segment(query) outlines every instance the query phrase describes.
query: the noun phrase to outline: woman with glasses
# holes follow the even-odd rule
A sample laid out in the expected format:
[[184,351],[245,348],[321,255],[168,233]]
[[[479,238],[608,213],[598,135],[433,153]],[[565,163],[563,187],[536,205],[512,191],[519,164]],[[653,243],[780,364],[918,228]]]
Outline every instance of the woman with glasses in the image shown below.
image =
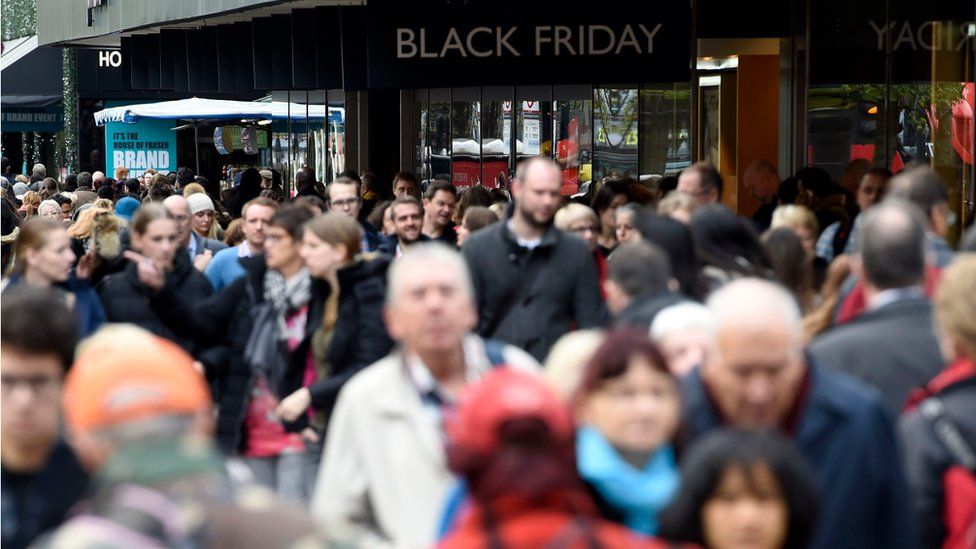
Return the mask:
[[596,264],[598,273],[601,295],[605,298],[603,291],[603,285],[608,273],[608,265],[605,254],[601,249],[598,241],[601,233],[601,225],[600,220],[594,210],[584,205],[575,203],[569,203],[557,212],[554,219],[554,224],[558,229],[575,235],[583,239],[589,248]]

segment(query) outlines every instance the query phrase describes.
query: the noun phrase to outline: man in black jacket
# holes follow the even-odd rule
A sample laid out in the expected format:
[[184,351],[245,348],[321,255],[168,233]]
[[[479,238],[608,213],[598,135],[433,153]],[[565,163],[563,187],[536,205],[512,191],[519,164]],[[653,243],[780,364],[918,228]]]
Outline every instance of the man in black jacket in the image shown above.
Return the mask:
[[648,332],[656,314],[665,308],[683,301],[681,296],[670,291],[669,286],[672,279],[668,258],[658,247],[646,242],[639,242],[631,244],[625,244],[614,251],[609,261],[608,277],[604,284],[608,307],[615,316],[614,320],[617,325],[636,327]]
[[864,282],[868,310],[851,323],[840,326],[818,338],[810,345],[809,352],[816,363],[846,372],[874,386],[881,392],[889,412],[896,417],[903,408],[912,389],[922,387],[940,372],[944,363],[934,331],[931,306],[922,289],[926,266],[925,235],[920,213],[907,203],[887,202],[866,212],[859,238],[859,251],[853,258],[853,266]]
[[522,348],[541,361],[558,338],[570,330],[601,326],[607,321],[607,311],[600,295],[597,271],[588,248],[582,240],[563,233],[553,226],[553,220],[560,203],[561,173],[556,163],[544,157],[532,157],[519,165],[511,188],[514,204],[504,221],[479,231],[466,242],[463,253],[472,273],[479,319],[476,331],[479,335],[503,340]]

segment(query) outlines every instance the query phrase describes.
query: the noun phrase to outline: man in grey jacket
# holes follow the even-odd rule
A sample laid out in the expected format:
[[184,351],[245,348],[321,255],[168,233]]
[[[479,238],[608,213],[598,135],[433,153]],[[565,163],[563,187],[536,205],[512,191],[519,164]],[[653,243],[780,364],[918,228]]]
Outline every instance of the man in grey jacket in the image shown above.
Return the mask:
[[582,240],[562,232],[553,226],[553,219],[560,205],[561,173],[556,163],[544,157],[533,157],[518,165],[511,189],[514,202],[503,222],[494,224],[474,234],[465,244],[463,252],[472,274],[479,319],[476,330],[479,335],[503,340],[521,348],[541,361],[558,338],[571,330],[602,326],[607,320],[607,311],[600,294],[597,270],[590,251]]

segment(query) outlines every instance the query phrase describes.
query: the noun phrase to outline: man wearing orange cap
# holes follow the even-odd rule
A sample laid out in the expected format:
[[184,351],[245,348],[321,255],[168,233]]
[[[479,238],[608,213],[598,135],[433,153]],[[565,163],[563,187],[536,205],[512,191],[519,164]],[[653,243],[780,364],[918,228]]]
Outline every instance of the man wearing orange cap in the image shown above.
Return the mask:
[[56,527],[63,521],[69,508],[83,497],[89,480],[74,454],[60,436],[60,392],[64,374],[73,359],[76,324],[60,297],[52,290],[22,284],[3,293],[0,332],[0,387],[2,411],[0,415],[0,485],[2,492],[1,544],[4,549],[25,547],[46,530]]
[[84,464],[96,474],[96,493],[84,512],[65,523],[42,545],[48,547],[135,547],[139,546],[283,548],[316,541],[314,527],[300,509],[283,506],[258,488],[234,486],[212,441],[211,399],[204,379],[194,370],[193,359],[175,344],[130,325],[109,326],[81,344],[75,363],[65,382],[63,401],[70,440]]

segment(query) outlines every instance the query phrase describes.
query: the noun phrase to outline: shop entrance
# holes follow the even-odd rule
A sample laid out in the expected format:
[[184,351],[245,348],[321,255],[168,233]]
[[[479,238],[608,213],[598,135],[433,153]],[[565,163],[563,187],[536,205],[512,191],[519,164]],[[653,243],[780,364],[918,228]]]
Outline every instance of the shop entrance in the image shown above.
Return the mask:
[[696,109],[697,133],[696,158],[716,165],[726,182],[722,201],[739,214],[750,215],[761,205],[746,189],[743,180],[744,171],[756,160],[766,160],[779,169],[783,175],[790,171],[788,157],[789,145],[781,131],[788,116],[781,107],[789,105],[790,81],[788,72],[784,75],[782,70],[784,55],[781,38],[754,38],[750,39],[699,39],[699,56],[697,60],[697,75],[698,91]]

